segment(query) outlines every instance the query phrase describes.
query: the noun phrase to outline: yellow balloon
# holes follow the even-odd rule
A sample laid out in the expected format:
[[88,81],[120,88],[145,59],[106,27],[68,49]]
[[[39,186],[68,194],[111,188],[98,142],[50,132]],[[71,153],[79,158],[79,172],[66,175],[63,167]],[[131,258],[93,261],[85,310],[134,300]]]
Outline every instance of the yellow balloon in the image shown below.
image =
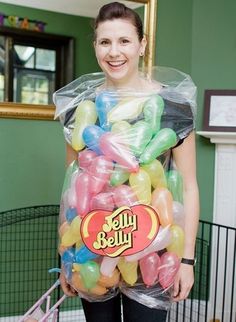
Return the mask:
[[89,289],[89,293],[93,293],[92,294],[100,296],[106,294],[108,290],[104,287],[100,285],[98,285],[94,286],[95,287]]
[[81,239],[81,236],[80,235],[76,235],[72,233],[71,229],[68,230],[62,235],[61,240],[61,245],[64,246],[68,247],[74,245],[77,241]]
[[162,187],[167,188],[167,182],[165,174],[164,169],[160,161],[155,159],[151,162],[147,164],[141,166],[142,170],[143,169],[149,174],[151,181],[152,186],[155,188],[159,187],[160,188]]
[[81,219],[79,216],[76,216],[72,221],[70,225],[71,232],[76,235],[78,235],[76,234],[80,235],[80,231]]
[[135,119],[141,114],[143,109],[143,105],[147,98],[141,97],[139,98],[127,98],[118,103],[118,104],[109,111],[107,117],[109,122],[112,123],[124,120],[130,120]]
[[71,284],[75,290],[84,292],[88,292],[88,291],[85,287],[83,283],[82,279],[80,275],[80,273],[76,272],[74,272],[72,273]]
[[171,233],[172,235],[171,242],[167,248],[167,251],[172,252],[173,252],[180,258],[182,258],[184,249],[184,242],[185,238],[183,229],[180,226],[176,225],[172,225],[170,228]]
[[138,261],[131,262],[127,262],[123,257],[121,257],[117,265],[124,280],[127,284],[131,285],[131,286],[135,284],[138,278],[137,270],[138,266]]
[[95,103],[89,100],[83,100],[78,106],[75,113],[75,122],[74,129],[72,133],[72,146],[74,150],[78,151],[82,150],[85,146],[85,144],[82,135],[85,128],[89,125],[93,125],[96,123],[97,117]]
[[148,173],[144,170],[140,168],[138,172],[136,173],[131,173],[131,174],[129,178],[130,187],[132,188],[140,203],[145,204],[150,204],[151,200],[151,181]]

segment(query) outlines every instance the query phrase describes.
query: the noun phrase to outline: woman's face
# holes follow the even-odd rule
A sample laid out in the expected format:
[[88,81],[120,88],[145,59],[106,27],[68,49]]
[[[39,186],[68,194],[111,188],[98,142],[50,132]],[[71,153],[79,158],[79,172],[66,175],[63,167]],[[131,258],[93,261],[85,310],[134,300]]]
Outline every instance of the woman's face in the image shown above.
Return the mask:
[[135,26],[128,20],[122,19],[115,19],[103,22],[99,24],[96,30],[96,40],[94,44],[97,60],[101,68],[106,75],[107,79],[107,85],[115,86],[130,85],[130,86],[134,85],[138,78],[138,67],[140,54],[145,52],[146,41],[144,38],[140,43]]

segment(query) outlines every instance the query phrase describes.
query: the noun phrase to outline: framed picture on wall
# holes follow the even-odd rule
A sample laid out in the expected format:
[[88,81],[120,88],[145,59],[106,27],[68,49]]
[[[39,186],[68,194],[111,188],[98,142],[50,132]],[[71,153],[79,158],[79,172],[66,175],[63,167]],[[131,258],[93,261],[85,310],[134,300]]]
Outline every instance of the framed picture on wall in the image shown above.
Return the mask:
[[203,130],[208,131],[231,132],[236,132],[236,90],[205,90],[204,105],[204,113],[203,126]]

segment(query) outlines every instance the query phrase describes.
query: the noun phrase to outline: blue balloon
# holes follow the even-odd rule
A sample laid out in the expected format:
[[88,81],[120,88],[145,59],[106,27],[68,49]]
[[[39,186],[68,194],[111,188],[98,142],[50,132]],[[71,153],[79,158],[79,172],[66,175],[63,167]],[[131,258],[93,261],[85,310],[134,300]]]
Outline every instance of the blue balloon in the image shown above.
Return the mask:
[[106,131],[110,131],[111,127],[111,124],[108,123],[107,116],[108,112],[118,103],[116,96],[115,98],[111,93],[104,91],[97,95],[95,100],[96,110],[98,115],[99,121],[101,128],[105,130]]
[[71,223],[76,216],[77,216],[77,212],[76,208],[68,208],[66,212],[66,219],[68,223]]
[[101,136],[106,132],[98,126],[96,125],[88,125],[84,130],[82,136],[85,143],[88,148],[89,149],[93,151],[97,154],[99,155],[102,154],[99,147],[99,140]]
[[74,262],[75,258],[75,249],[71,247],[69,248],[63,252],[62,256],[61,257],[63,264],[70,263],[72,264]]
[[75,255],[75,262],[80,264],[84,264],[85,263],[89,260],[92,260],[100,256],[92,252],[84,245],[78,250],[76,250]]

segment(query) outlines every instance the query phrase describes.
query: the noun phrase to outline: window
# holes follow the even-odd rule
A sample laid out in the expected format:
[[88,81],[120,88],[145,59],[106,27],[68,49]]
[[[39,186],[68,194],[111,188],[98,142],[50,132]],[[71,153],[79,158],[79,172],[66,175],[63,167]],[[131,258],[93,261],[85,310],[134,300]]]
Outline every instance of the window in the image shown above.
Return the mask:
[[62,36],[37,32],[14,28],[0,27],[0,101],[13,102],[29,104],[37,104],[46,105],[52,103],[52,95],[55,90],[63,86],[73,79],[73,52],[74,42],[73,38]]

